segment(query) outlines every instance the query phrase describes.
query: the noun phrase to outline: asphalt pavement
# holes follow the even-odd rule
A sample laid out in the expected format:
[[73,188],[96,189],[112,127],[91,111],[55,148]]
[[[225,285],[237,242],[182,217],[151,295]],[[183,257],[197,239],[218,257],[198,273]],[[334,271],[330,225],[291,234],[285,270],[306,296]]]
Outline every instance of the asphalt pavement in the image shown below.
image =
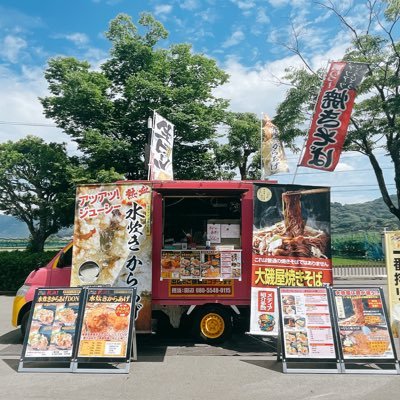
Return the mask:
[[129,374],[38,373],[17,372],[19,359],[22,349],[22,340],[19,330],[12,327],[10,321],[13,296],[0,296],[0,399],[42,399],[72,400],[89,399],[133,399],[150,400],[241,399],[271,399],[275,400],[326,399],[345,400],[350,399],[377,400],[394,399],[398,397],[400,382],[400,375],[318,374],[283,374],[282,363],[276,359],[275,341],[264,341],[245,334],[236,333],[230,341],[220,346],[211,346],[194,342],[190,337],[173,332],[168,335],[143,336],[138,337],[138,360],[132,363]]

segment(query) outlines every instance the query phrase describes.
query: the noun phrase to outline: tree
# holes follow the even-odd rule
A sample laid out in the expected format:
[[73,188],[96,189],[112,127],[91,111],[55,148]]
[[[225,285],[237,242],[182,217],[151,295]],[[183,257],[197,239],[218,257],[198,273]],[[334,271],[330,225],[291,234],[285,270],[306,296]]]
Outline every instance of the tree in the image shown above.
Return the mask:
[[[398,26],[400,14],[400,5],[399,1],[384,0],[366,1],[370,17],[366,19],[367,26],[364,31],[357,30],[345,13],[341,13],[332,1],[318,4],[335,15],[352,37],[352,44],[343,58],[348,61],[365,62],[369,64],[367,76],[358,90],[358,96],[343,150],[357,151],[367,156],[373,169],[384,201],[390,212],[400,220],[400,60],[400,42],[394,35]],[[323,74],[323,70],[313,71],[305,56],[300,52],[299,37],[295,35],[295,45],[290,49],[301,57],[305,65],[302,69],[286,69],[286,78],[293,87],[288,91],[285,100],[279,105],[274,122],[280,129],[284,141],[294,148],[294,139],[307,133],[300,127],[309,117],[316,100]],[[376,155],[377,149],[384,149],[393,164],[395,173],[396,199],[394,202],[389,193],[383,172]]]
[[242,180],[248,179],[252,173],[250,170],[252,165],[252,157],[260,148],[260,121],[255,114],[247,112],[245,113],[229,113],[226,124],[228,129],[228,143],[220,145],[216,149],[216,156],[219,164],[225,168],[225,173],[229,174],[230,171],[238,169]]
[[16,142],[9,141],[0,145],[0,210],[19,219],[27,224],[30,234],[30,242],[29,249],[34,252],[43,251],[45,240],[52,234],[56,233],[63,227],[67,227],[73,223],[74,209],[74,191],[72,177],[74,165],[66,152],[65,144],[50,143],[46,144],[42,139],[32,136],[28,136]]
[[160,48],[160,43],[168,34],[163,25],[148,14],[142,14],[139,23],[146,31],[141,35],[129,16],[122,14],[112,20],[106,36],[111,42],[110,58],[101,66],[99,71],[92,70],[88,62],[66,57],[51,59],[45,74],[51,95],[41,99],[46,117],[51,118],[77,142],[90,168],[106,170],[112,168],[131,179],[142,179],[147,177],[144,161],[144,151],[148,138],[147,120],[154,109],[175,125],[175,136],[173,153],[174,161],[174,174],[177,179],[215,178],[211,140],[215,135],[216,126],[223,120],[228,101],[213,96],[213,89],[227,81],[228,75],[218,68],[215,61],[200,54],[194,54],[189,44],[173,44],[167,49]]

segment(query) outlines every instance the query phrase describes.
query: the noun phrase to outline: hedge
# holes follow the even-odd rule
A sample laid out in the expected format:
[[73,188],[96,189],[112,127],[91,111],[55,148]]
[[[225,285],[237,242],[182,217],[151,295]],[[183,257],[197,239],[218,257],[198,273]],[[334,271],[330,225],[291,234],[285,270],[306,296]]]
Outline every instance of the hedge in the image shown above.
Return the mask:
[[33,253],[26,251],[4,251],[0,253],[0,291],[5,292],[16,292],[18,289],[24,282],[29,273],[36,268],[46,265],[57,253],[57,251],[51,251],[39,253]]

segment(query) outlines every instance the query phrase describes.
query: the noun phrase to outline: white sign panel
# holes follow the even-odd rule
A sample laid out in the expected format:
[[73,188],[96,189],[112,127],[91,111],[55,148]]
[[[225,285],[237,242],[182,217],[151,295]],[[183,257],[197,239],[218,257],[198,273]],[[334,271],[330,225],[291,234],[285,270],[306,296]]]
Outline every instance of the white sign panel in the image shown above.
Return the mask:
[[278,325],[279,318],[279,314],[277,298],[277,288],[267,288],[251,287],[251,304],[250,327],[250,334],[257,335],[274,336],[278,336],[279,324]]
[[207,240],[208,240],[212,243],[221,243],[221,225],[219,224],[207,224]]
[[151,145],[150,148],[150,180],[173,180],[173,173],[172,156],[174,136],[174,125],[154,111]]

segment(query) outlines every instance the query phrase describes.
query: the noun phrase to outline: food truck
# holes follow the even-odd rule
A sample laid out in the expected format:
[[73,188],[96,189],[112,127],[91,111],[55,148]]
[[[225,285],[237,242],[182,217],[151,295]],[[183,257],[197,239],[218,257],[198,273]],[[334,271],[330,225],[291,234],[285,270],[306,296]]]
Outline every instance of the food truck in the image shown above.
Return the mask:
[[[316,204],[323,208],[324,217],[316,215],[315,207],[307,206],[314,214],[302,215],[300,197],[307,192],[302,185],[280,185],[266,181],[123,181],[111,184],[78,185],[77,189],[73,241],[64,248],[44,267],[31,272],[14,299],[12,323],[25,331],[35,289],[39,287],[116,286],[137,288],[136,329],[140,332],[150,332],[166,323],[191,330],[195,336],[208,343],[220,343],[229,337],[235,323],[242,321],[249,323],[253,265],[259,266],[272,261],[266,256],[276,254],[281,259],[295,257],[290,252],[302,251],[300,257],[324,258],[330,262],[329,209],[329,190],[323,188],[324,206],[318,198]],[[331,281],[331,271],[327,271],[319,281],[319,285]],[[321,190],[311,190],[311,194],[321,196]],[[322,228],[317,226],[321,218],[324,220]]]

